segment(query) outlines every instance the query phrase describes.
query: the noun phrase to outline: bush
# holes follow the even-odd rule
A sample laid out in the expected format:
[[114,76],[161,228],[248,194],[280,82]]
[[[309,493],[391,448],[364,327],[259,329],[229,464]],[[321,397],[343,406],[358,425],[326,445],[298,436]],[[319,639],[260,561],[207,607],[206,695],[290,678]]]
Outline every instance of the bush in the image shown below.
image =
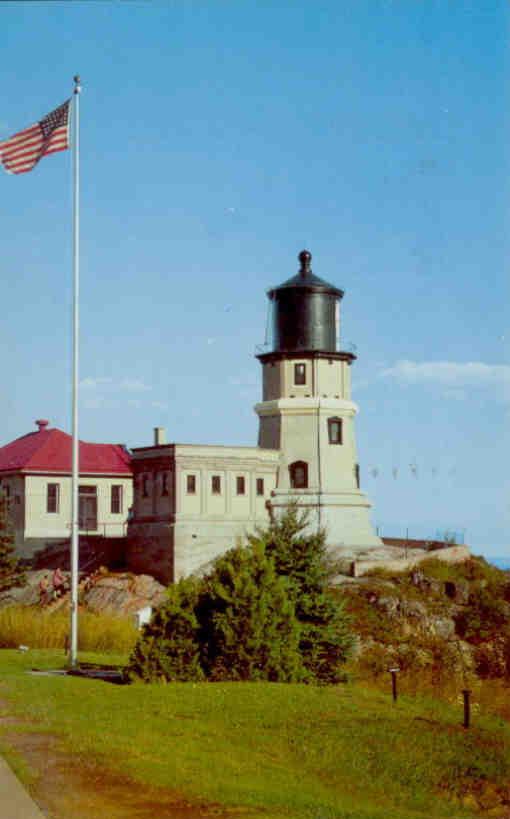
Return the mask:
[[200,663],[198,634],[199,630],[199,622],[195,613],[201,584],[197,579],[189,578],[169,587],[165,604],[156,610],[152,617],[151,622],[145,626],[131,657],[128,674],[131,679],[140,679],[145,682],[157,680],[173,681],[184,680],[202,680],[204,676]]
[[307,521],[306,513],[299,515],[296,507],[292,507],[278,520],[274,521],[264,530],[260,530],[248,539],[253,546],[261,546],[274,561],[276,572],[288,579],[290,592],[296,607],[296,615],[301,627],[301,635],[299,647],[309,679],[316,682],[333,683],[341,681],[344,677],[341,667],[347,660],[352,650],[354,638],[350,629],[351,620],[346,611],[344,601],[338,594],[333,594],[328,588],[328,583],[334,571],[328,560],[326,548],[326,535],[323,529],[311,534],[306,533]]
[[450,563],[442,561],[437,558],[430,558],[421,562],[416,568],[427,577],[442,581],[450,581],[454,582],[465,581],[473,582],[478,581],[482,584],[499,585],[505,583],[505,573],[491,565],[482,556],[475,556],[457,563]]
[[510,641],[510,634],[502,633],[499,638],[487,643],[481,643],[476,646],[474,654],[476,672],[482,679],[493,678],[502,678],[507,676],[510,669],[508,652]]
[[128,676],[145,681],[168,680],[240,680],[299,681],[333,683],[343,679],[341,667],[348,657],[353,641],[343,603],[329,595],[326,585],[329,576],[324,532],[305,536],[306,519],[292,509],[282,518],[248,538],[247,543],[231,550],[216,560],[213,570],[203,579],[187,579],[170,588],[167,600],[145,628],[130,661]]
[[293,682],[305,678],[299,647],[301,632],[288,579],[277,574],[274,562],[260,545],[249,548],[239,547],[228,552],[216,562],[215,570],[207,577],[200,605],[202,662],[209,679]]
[[474,644],[485,642],[497,636],[504,629],[510,627],[510,606],[499,595],[499,588],[489,585],[475,588],[469,596],[468,606],[456,614],[455,619],[457,632],[461,638]]
[[0,492],[0,592],[13,586],[25,585],[26,579],[21,568],[19,560],[15,557],[14,546],[14,536],[8,508],[8,501],[4,494]]

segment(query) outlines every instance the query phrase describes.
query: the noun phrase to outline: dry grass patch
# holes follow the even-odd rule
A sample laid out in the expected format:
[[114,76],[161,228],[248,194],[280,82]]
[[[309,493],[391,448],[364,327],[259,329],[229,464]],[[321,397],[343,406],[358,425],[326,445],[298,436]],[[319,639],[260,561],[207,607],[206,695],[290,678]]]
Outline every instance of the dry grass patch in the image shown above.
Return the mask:
[[[32,648],[57,649],[64,648],[69,629],[69,615],[65,612],[46,613],[35,607],[12,606],[0,610],[0,648],[16,648],[21,645],[26,645]],[[129,653],[135,645],[138,635],[135,625],[128,619],[112,615],[81,612],[79,619],[79,645],[82,651]]]

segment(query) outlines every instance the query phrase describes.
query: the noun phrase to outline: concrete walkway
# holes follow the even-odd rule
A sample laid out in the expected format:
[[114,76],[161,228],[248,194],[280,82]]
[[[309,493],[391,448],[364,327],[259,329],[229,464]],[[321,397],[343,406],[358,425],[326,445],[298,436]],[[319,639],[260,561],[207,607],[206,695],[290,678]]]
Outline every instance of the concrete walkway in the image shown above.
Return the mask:
[[0,755],[0,819],[46,819],[45,815],[40,810],[25,790],[4,759]]

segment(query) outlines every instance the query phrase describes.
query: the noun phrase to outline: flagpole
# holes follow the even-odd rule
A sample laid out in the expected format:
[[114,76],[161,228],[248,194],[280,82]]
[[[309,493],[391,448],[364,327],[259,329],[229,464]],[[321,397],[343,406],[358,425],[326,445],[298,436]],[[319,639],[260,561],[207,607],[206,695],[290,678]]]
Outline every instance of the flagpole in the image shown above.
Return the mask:
[[78,409],[79,347],[79,97],[81,90],[80,79],[77,74],[74,78],[74,102],[73,141],[74,145],[73,156],[73,361],[72,384],[72,477],[71,488],[72,500],[71,509],[72,513],[71,526],[71,621],[70,628],[71,632],[69,662],[72,667],[77,666],[78,636],[78,584],[79,562],[79,526],[78,493],[79,467]]

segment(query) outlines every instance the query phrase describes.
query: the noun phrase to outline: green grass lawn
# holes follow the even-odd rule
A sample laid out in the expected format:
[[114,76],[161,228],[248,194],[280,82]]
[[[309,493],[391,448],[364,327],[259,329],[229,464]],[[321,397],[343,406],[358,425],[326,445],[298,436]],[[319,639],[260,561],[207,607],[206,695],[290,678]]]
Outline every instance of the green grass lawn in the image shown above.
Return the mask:
[[[254,683],[219,683],[118,686],[79,678],[32,676],[25,672],[31,668],[62,668],[63,653],[39,650],[23,654],[8,649],[0,650],[0,698],[8,703],[7,710],[28,720],[15,730],[40,730],[60,735],[74,753],[96,758],[111,769],[143,782],[178,790],[189,798],[260,810],[265,819],[406,819],[474,816],[454,799],[489,783],[504,786],[510,780],[510,726],[497,718],[477,716],[469,732],[461,728],[461,708],[437,701],[402,697],[395,706],[388,695],[356,684],[320,688],[301,685]],[[123,657],[83,655],[85,661],[122,662]],[[12,731],[12,723],[2,729]]]

